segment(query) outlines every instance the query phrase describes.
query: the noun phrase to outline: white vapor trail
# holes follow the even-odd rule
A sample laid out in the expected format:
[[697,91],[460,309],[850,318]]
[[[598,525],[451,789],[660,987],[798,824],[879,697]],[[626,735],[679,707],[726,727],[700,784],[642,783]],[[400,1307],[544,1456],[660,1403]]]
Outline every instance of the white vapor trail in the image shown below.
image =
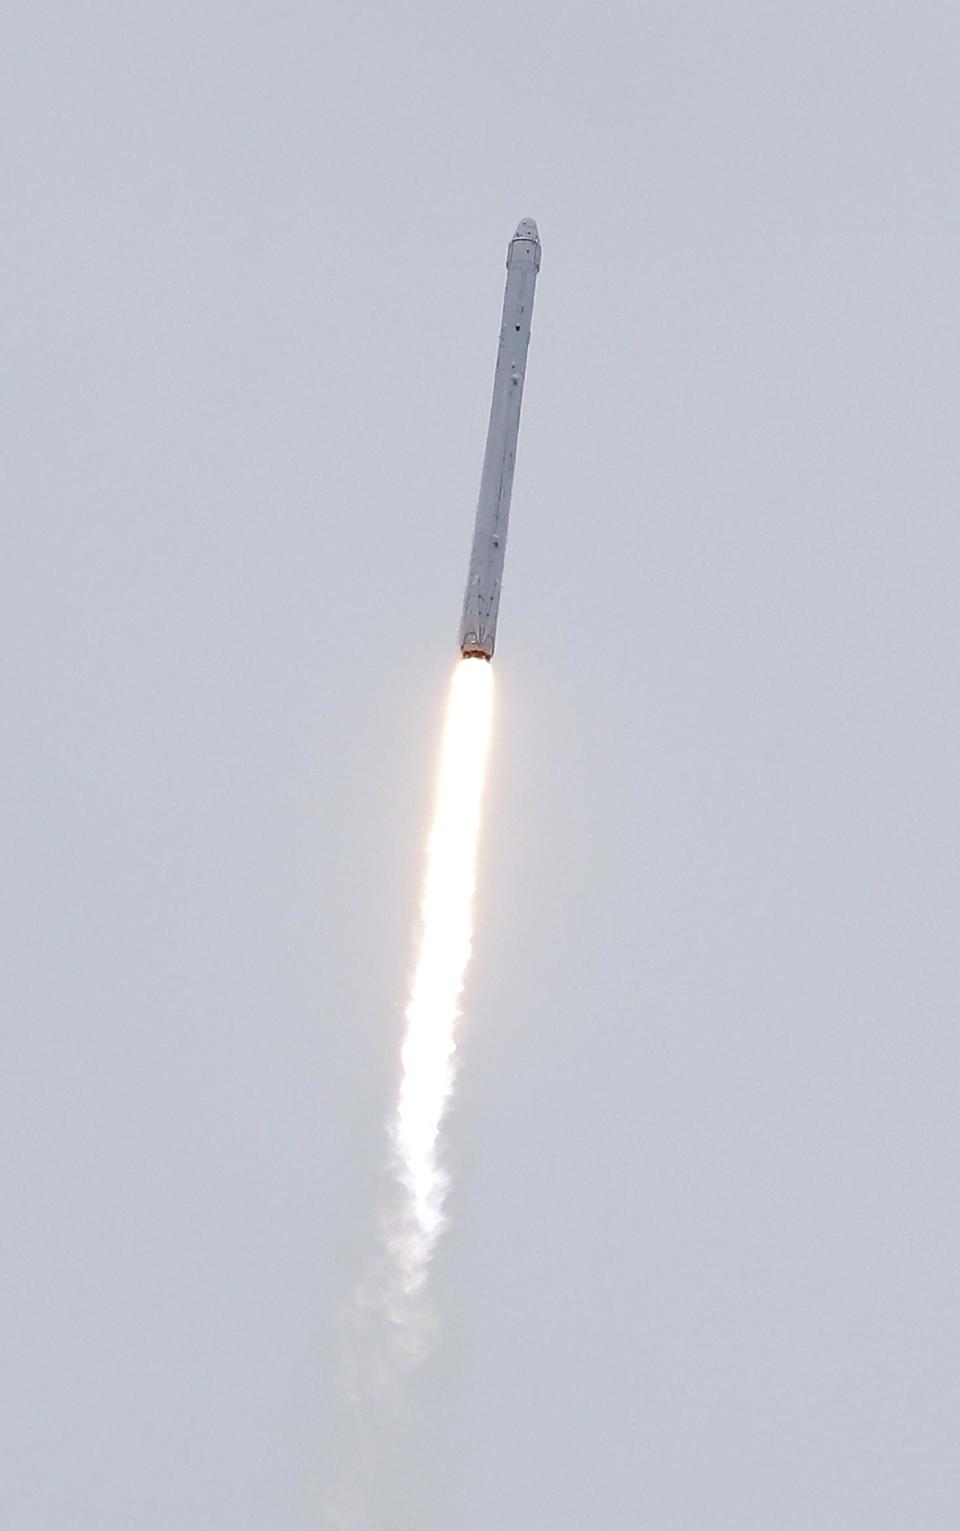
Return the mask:
[[[347,1321],[343,1381],[349,1411],[343,1421],[346,1433],[339,1449],[338,1478],[325,1500],[329,1523],[340,1531],[362,1531],[373,1524],[394,1523],[383,1496],[402,1474],[403,1411],[399,1384],[428,1356],[438,1328],[426,1290],[428,1267],[444,1224],[443,1205],[448,1182],[438,1156],[440,1131],[455,1080],[457,1024],[465,973],[471,953],[476,859],[482,792],[492,724],[493,678],[489,662],[471,657],[458,662],[450,688],[427,854],[416,965],[405,1014],[399,1089],[389,1128],[392,1180],[381,1218],[382,1243],[355,1289]],[[382,1519],[369,1519],[380,1507]]]
[[443,1223],[443,1204],[448,1181],[438,1161],[438,1137],[454,1083],[456,1063],[456,1028],[465,973],[472,947],[472,908],[482,792],[491,731],[493,691],[492,668],[486,660],[471,658],[458,661],[450,689],[421,908],[422,924],[415,972],[406,1012],[401,1056],[402,1074],[391,1137],[396,1169],[406,1203],[393,1248],[404,1292],[410,1296],[421,1287]]

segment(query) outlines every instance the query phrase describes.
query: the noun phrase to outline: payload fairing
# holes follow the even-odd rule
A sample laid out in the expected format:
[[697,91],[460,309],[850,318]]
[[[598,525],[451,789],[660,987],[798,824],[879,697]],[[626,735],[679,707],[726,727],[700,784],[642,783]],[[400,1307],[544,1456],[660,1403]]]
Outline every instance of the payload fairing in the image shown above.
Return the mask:
[[491,409],[460,635],[462,656],[491,659],[494,649],[524,380],[536,281],[540,265],[541,249],[536,222],[525,218],[518,226],[507,250],[507,278]]

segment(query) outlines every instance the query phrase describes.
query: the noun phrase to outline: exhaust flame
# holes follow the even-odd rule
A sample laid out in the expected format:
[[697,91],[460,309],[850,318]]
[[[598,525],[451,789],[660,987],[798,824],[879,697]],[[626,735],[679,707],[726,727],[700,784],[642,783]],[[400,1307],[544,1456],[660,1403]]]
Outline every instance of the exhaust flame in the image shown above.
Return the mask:
[[401,1082],[391,1136],[398,1177],[406,1196],[403,1221],[393,1247],[405,1293],[411,1295],[423,1285],[429,1260],[443,1226],[443,1204],[447,1182],[437,1157],[438,1137],[455,1078],[457,1021],[464,978],[472,947],[472,907],[482,791],[491,730],[493,689],[492,666],[480,659],[462,659],[456,666],[448,704],[421,909],[422,925],[415,973],[405,1016]]
[[467,657],[457,664],[449,694],[421,905],[421,928],[414,976],[406,1009],[398,1097],[389,1130],[393,1185],[383,1204],[380,1246],[355,1289],[346,1324],[343,1382],[349,1413],[344,1420],[347,1431],[339,1454],[340,1476],[325,1504],[330,1523],[342,1530],[374,1524],[369,1512],[382,1508],[382,1524],[392,1523],[396,1511],[377,1501],[386,1461],[401,1449],[403,1413],[398,1407],[400,1383],[425,1359],[434,1345],[439,1324],[425,1293],[428,1267],[444,1224],[443,1204],[448,1180],[438,1160],[439,1134],[455,1080],[457,1024],[465,972],[471,953],[475,867],[483,784],[491,731],[494,678],[488,661]]

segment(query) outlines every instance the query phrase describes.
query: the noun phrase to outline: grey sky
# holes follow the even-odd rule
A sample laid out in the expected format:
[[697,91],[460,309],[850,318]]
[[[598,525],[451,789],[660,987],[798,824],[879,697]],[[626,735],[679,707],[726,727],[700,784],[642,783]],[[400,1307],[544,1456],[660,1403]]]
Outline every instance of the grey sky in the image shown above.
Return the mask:
[[543,249],[498,643],[497,720],[461,1087],[449,1127],[453,1226],[435,1271],[446,1334],[371,1493],[375,1531],[916,1531],[953,1531],[960,1521],[958,814],[958,14],[946,3],[385,5],[40,3],[8,6],[0,61],[5,381],[3,1025],[2,1526],[18,1531],[315,1531],[343,1432],[335,1379],[339,1318],[370,1243],[438,732],[470,545],[509,233],[523,214],[539,220]]

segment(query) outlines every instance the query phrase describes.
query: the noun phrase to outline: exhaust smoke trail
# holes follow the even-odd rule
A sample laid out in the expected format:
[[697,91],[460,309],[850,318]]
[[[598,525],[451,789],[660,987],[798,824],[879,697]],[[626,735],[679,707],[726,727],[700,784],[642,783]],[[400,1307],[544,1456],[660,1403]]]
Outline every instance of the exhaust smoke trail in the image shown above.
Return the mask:
[[421,930],[416,966],[405,1019],[401,1056],[402,1073],[391,1136],[395,1167],[406,1204],[392,1244],[403,1292],[408,1297],[422,1288],[430,1259],[443,1226],[443,1204],[448,1182],[437,1158],[440,1127],[452,1092],[456,1066],[456,1028],[465,973],[472,950],[472,910],[482,791],[492,723],[493,677],[489,662],[462,658],[454,671],[447,711],[421,907]]
[[492,723],[493,675],[488,661],[462,657],[456,665],[449,692],[426,858],[415,968],[404,1016],[398,1093],[389,1124],[391,1190],[381,1211],[381,1248],[355,1290],[348,1395],[357,1400],[364,1394],[389,1397],[401,1374],[418,1365],[432,1345],[434,1322],[423,1296],[429,1263],[444,1224],[443,1204],[448,1181],[439,1159],[440,1130],[456,1077],[456,1032],[465,973],[471,955],[476,858],[482,794]]
[[455,669],[449,693],[427,851],[415,969],[404,1017],[399,1088],[389,1127],[391,1190],[382,1209],[380,1248],[356,1286],[346,1323],[343,1386],[349,1410],[339,1454],[339,1477],[325,1501],[329,1523],[340,1531],[359,1531],[371,1525],[372,1500],[403,1476],[401,1382],[425,1360],[436,1338],[437,1322],[426,1292],[427,1269],[443,1228],[447,1178],[439,1159],[439,1134],[455,1081],[457,1029],[465,972],[471,955],[476,858],[484,777],[492,724],[493,675],[486,659],[460,658]]

